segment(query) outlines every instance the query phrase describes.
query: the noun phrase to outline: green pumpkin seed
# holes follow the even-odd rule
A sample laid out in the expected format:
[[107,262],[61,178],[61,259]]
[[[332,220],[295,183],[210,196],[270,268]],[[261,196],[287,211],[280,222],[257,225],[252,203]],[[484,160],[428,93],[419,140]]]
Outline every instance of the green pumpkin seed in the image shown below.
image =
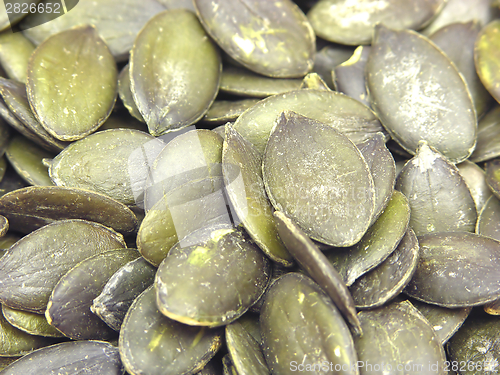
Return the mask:
[[188,326],[169,319],[157,310],[155,298],[155,290],[152,285],[136,299],[130,308],[123,323],[119,340],[119,347],[122,360],[126,369],[131,375],[142,374],[158,375],[169,374],[183,374],[188,375],[196,373],[204,367],[220,348],[222,341],[222,330]]
[[388,27],[396,29],[420,29],[432,19],[441,10],[446,0],[436,0],[427,1],[419,0],[411,0],[402,2],[397,0],[382,1],[344,0],[321,0],[313,6],[307,15],[315,32],[319,37],[336,43],[352,45],[367,44],[371,43],[374,26],[378,23],[382,23]]
[[80,220],[63,220],[45,226],[24,237],[15,244],[9,250],[0,260],[0,299],[2,303],[10,307],[38,313],[44,312],[53,288],[62,276],[71,268],[79,262],[91,256],[109,250],[124,247],[125,244],[121,235],[99,224]]
[[136,297],[151,285],[153,285],[156,269],[147,262],[141,257],[129,262],[116,271],[107,282],[102,291],[93,301],[90,309],[115,331],[119,331],[124,318],[130,306]]
[[477,315],[479,316],[470,317],[459,330],[450,340],[447,347],[451,363],[457,363],[461,375],[474,375],[479,374],[492,375],[498,372],[500,359],[499,340],[498,334],[500,327],[500,322],[498,318],[484,315]]
[[20,176],[27,182],[32,185],[45,186],[51,186],[53,183],[49,176],[47,167],[41,161],[46,158],[50,158],[55,157],[53,153],[45,151],[27,139],[21,136],[15,136],[10,142],[6,150],[6,156],[9,162]]
[[354,333],[360,335],[362,334],[359,321],[357,318],[353,299],[339,274],[333,267],[328,259],[293,221],[281,212],[275,210],[274,215],[276,221],[279,234],[288,249],[298,263],[307,273],[328,295],[347,320],[353,329]]
[[146,124],[139,121],[131,117],[126,114],[112,114],[106,121],[99,129],[99,131],[114,129],[127,129],[138,130],[143,132],[148,133],[148,130]]
[[0,79],[0,93],[5,103],[11,112],[21,123],[25,127],[27,132],[33,133],[33,135],[27,137],[49,151],[59,151],[65,148],[69,143],[58,140],[48,133],[35,117],[30,107],[27,96],[26,90],[26,86],[22,83],[17,82],[5,79]]
[[152,135],[156,136],[183,128],[196,122],[203,117],[214,100],[218,90],[222,65],[218,50],[208,37],[195,15],[191,12],[183,9],[177,9],[162,12],[151,19],[137,36],[131,53],[130,64],[130,73],[131,89],[134,100]]
[[8,77],[19,82],[26,82],[28,65],[29,58],[35,48],[32,42],[27,39],[21,32],[13,33],[10,29],[0,34],[0,64],[6,72]]
[[[57,220],[70,219],[82,219],[100,223],[112,228],[121,233],[133,233],[137,226],[137,219],[134,213],[126,206],[104,195],[81,189],[52,186],[48,187],[30,187],[17,190],[0,197],[0,213],[12,218],[13,228],[22,232],[36,230],[40,221],[45,225]],[[30,219],[35,219],[35,225],[30,225]]]
[[316,240],[332,246],[350,246],[358,242],[369,227],[375,208],[375,196],[373,179],[366,162],[360,152],[348,138],[331,126],[295,113],[286,111],[281,114],[267,144],[263,161],[263,177],[266,191],[274,207],[294,220],[307,235]]
[[251,2],[227,0],[218,0],[211,2],[196,0],[194,2],[197,13],[203,25],[210,35],[227,54],[250,70],[260,74],[272,77],[302,77],[312,69],[315,50],[315,35],[307,19],[298,6],[289,0],[281,0],[273,2]]
[[377,118],[370,109],[352,98],[335,92],[306,89],[302,89],[266,98],[243,113],[235,123],[234,128],[261,153],[263,153],[276,120],[281,113],[286,110],[292,111],[315,120],[323,122],[343,133],[357,145],[369,139],[376,133],[380,131],[385,132]]
[[500,44],[498,34],[500,31],[500,20],[494,20],[482,29],[476,41],[475,50],[475,60],[477,72],[484,86],[493,97],[500,103],[500,76],[498,73],[500,66],[500,52],[499,54]]
[[320,76],[327,84],[332,90],[336,89],[335,82],[332,81],[332,72],[335,67],[346,61],[350,58],[354,50],[351,46],[337,45],[330,45],[326,46],[316,53],[315,57],[313,71],[319,74]]
[[401,192],[395,191],[385,209],[374,224],[370,228],[359,242],[351,248],[330,250],[327,254],[329,260],[342,277],[347,286],[351,286],[355,280],[367,272],[375,268],[394,252],[407,230],[408,224],[410,217],[410,209],[407,198]]
[[109,116],[114,105],[117,93],[117,70],[115,62],[108,48],[94,27],[86,26],[64,31],[49,38],[37,48],[30,58],[28,71],[27,86],[28,99],[36,117],[45,130],[57,139],[65,141],[72,141],[80,139],[94,132]]
[[454,65],[444,53],[426,38],[415,32],[409,30],[395,31],[380,25],[376,27],[374,40],[367,65],[367,86],[373,108],[383,125],[395,140],[409,153],[415,154],[419,141],[423,139],[455,163],[465,160],[475,149],[477,122],[471,97],[465,81]]
[[76,265],[63,276],[53,288],[45,313],[48,322],[66,336],[75,340],[96,339],[106,340],[114,337],[115,333],[107,324],[96,315],[92,313],[90,308],[94,299],[100,294],[110,277],[120,268],[127,263],[137,258],[140,254],[135,249],[121,249],[104,252],[86,259]]
[[468,187],[476,206],[476,210],[479,215],[486,202],[492,194],[486,182],[486,175],[484,170],[473,162],[467,160],[457,165],[460,174],[464,180]]
[[5,318],[2,313],[0,316],[0,356],[5,357],[18,356],[27,354],[37,349],[54,343],[54,339],[38,336],[31,335],[12,326]]
[[444,232],[428,234],[418,237],[421,251],[418,265],[414,276],[405,290],[406,294],[424,302],[450,308],[463,307],[482,305],[500,298],[500,286],[498,268],[500,261],[500,243],[490,238],[467,232]]
[[500,159],[495,159],[486,163],[486,182],[489,187],[493,193],[497,198],[500,198]]
[[320,90],[331,91],[326,82],[322,79],[320,75],[316,73],[308,73],[304,78],[302,81],[300,88],[303,89],[309,89]]
[[[444,374],[445,354],[439,339],[426,319],[407,301],[393,303],[377,309],[368,311],[361,311],[358,315],[365,335],[355,339],[355,346],[361,363],[360,374],[365,375],[372,373],[378,363],[379,374],[383,373],[416,375],[421,374]],[[373,367],[368,367],[369,363]]]
[[[51,36],[79,25],[94,25],[116,59],[122,61],[127,59],[137,34],[151,17],[166,9],[155,0],[146,0],[137,2],[136,0],[99,0],[99,2],[89,1],[80,1],[76,7],[61,17],[51,19],[52,14],[46,13],[37,13],[29,15],[21,24],[21,28],[25,36],[38,45]],[[112,15],[112,22],[109,21]]]
[[260,330],[259,315],[255,314],[251,312],[247,312],[241,317],[236,321],[243,326],[243,327],[250,335],[259,345],[262,341]]
[[416,155],[405,165],[398,177],[395,188],[400,191],[408,198],[411,210],[410,225],[415,232],[417,236],[432,232],[463,231],[474,232],[477,216],[475,204],[468,187],[456,167],[445,157],[422,141],[419,145]]
[[202,120],[202,122],[212,125],[217,125],[224,124],[229,121],[235,121],[243,112],[257,103],[259,101],[256,99],[244,99],[240,100],[232,101],[218,100],[214,101],[214,102]]
[[500,200],[495,196],[491,196],[486,202],[483,209],[480,213],[477,223],[476,228],[476,233],[485,236],[492,238],[496,240],[500,241]]
[[241,96],[248,97],[263,98],[298,89],[300,88],[302,81],[301,79],[285,79],[265,77],[243,68],[231,67],[223,69],[221,78],[220,87],[221,92]]
[[4,237],[9,229],[9,223],[6,217],[0,215],[0,237]]
[[2,304],[2,313],[6,320],[15,327],[29,334],[34,335],[48,337],[63,337],[62,333],[48,323],[44,315],[20,310],[13,309]]
[[[173,247],[158,268],[155,281],[158,308],[162,313],[170,318],[186,324],[214,327],[230,323],[247,311],[263,294],[270,278],[270,264],[260,250],[241,233],[227,226],[223,229],[206,229],[203,239],[196,232]],[[191,245],[183,247],[183,243]]]
[[370,51],[370,46],[359,46],[348,60],[335,67],[334,71],[335,77],[335,82],[337,90],[355,99],[368,106],[370,106],[370,102],[366,88],[365,75],[365,69]]
[[262,177],[262,158],[249,142],[242,138],[240,134],[236,132],[232,126],[227,126],[222,159],[222,165],[225,182],[225,187],[229,198],[238,216],[246,230],[255,242],[269,258],[285,266],[292,266],[292,258],[280,239],[272,213],[272,206],[267,198]]
[[[341,374],[349,375],[360,374],[356,369],[357,357],[352,337],[346,324],[335,306],[318,285],[308,277],[297,273],[288,273],[274,282],[266,294],[260,317],[261,330],[263,341],[263,350],[267,364],[273,375],[290,374],[291,371],[297,371],[302,363],[304,371],[313,372],[319,374],[331,374],[330,365],[344,368]],[[327,368],[323,367],[325,362],[329,364]]]
[[415,300],[411,300],[412,305],[424,316],[433,328],[437,335],[443,345],[447,342],[462,325],[468,316],[472,309],[471,307],[451,309],[429,304]]
[[419,247],[417,239],[413,231],[409,228],[395,250],[387,259],[374,269],[363,275],[354,282],[349,288],[351,294],[357,309],[369,309],[381,306],[399,294],[409,282],[415,272],[417,265],[419,253]]
[[236,321],[226,326],[225,330],[226,334],[226,340],[229,352],[231,356],[232,362],[238,374],[270,375],[270,373],[266,363],[259,344],[247,331],[239,321]]
[[457,23],[451,24],[440,29],[431,35],[429,39],[437,45],[450,59],[456,66],[458,70],[463,76],[466,82],[472,97],[476,112],[478,117],[482,116],[490,106],[492,99],[488,92],[484,87],[477,75],[474,60],[474,45],[482,26],[476,21],[472,21],[467,23]]
[[91,190],[108,196],[124,204],[134,204],[136,196],[143,191],[148,171],[144,158],[162,149],[164,145],[161,141],[141,131],[124,129],[113,129],[96,133],[71,144],[52,160],[49,169],[49,175],[57,186],[73,187]]
[[470,158],[470,160],[477,163],[495,158],[500,156],[500,106],[496,106],[479,121],[477,143],[476,148]]
[[66,342],[40,349],[23,357],[5,369],[2,374],[6,375],[27,374],[36,372],[39,375],[50,375],[56,373],[61,374],[70,372],[85,375],[96,374],[119,375],[123,374],[123,366],[121,363],[118,349],[106,342],[92,341],[77,341],[75,342]]
[[138,120],[142,122],[146,122],[145,121],[135,103],[131,90],[130,74],[129,69],[129,64],[127,64],[121,71],[118,77],[118,93],[124,105],[131,115]]

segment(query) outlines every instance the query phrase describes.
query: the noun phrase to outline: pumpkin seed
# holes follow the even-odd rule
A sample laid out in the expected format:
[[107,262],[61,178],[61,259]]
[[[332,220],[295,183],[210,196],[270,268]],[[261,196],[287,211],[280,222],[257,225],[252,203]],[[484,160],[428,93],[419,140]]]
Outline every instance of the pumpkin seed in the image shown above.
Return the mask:
[[262,158],[250,143],[244,139],[233,127],[228,125],[224,142],[222,161],[222,167],[228,196],[238,216],[246,230],[255,242],[269,258],[285,266],[292,266],[292,258],[280,239],[272,213],[272,206],[267,198],[262,177]]
[[500,315],[500,299],[486,304],[485,303],[484,308],[485,312],[491,315]]
[[312,69],[315,50],[315,35],[307,19],[298,6],[289,0],[281,0],[273,2],[253,2],[225,0],[217,0],[213,2],[194,0],[194,4],[199,18],[207,31],[220,47],[234,59],[249,69],[260,74],[273,77],[302,77]]
[[419,29],[426,25],[442,8],[446,1],[442,0],[433,0],[429,1],[413,0],[403,2],[396,0],[391,0],[380,2],[357,0],[321,0],[314,5],[307,15],[317,36],[332,42],[351,45],[368,44],[372,41],[373,29],[377,23],[382,23],[388,27],[396,29]]
[[3,315],[8,322],[15,327],[29,334],[47,337],[63,337],[63,335],[56,329],[48,323],[44,315],[34,313],[10,308],[5,305],[2,305],[2,311]]
[[[31,14],[24,20],[20,26],[24,34],[34,43],[38,45],[51,36],[79,25],[94,25],[116,59],[122,61],[127,59],[137,34],[151,17],[165,9],[161,4],[154,0],[146,0],[138,2],[134,0],[100,0],[99,2],[89,1],[79,1],[79,5],[62,16],[47,22],[52,15],[47,13],[39,13]],[[112,22],[109,21],[112,14]],[[68,6],[69,1],[65,0]]]
[[69,270],[57,283],[52,291],[45,313],[48,322],[66,336],[75,340],[96,339],[108,340],[114,337],[115,333],[108,325],[90,310],[93,300],[99,295],[109,279],[117,270],[125,264],[137,258],[140,254],[134,249],[118,249],[104,252],[88,258],[79,263]]
[[[273,375],[290,374],[290,371],[297,371],[302,363],[304,369],[318,374],[331,374],[330,366],[339,366],[344,369],[341,373],[346,375],[359,374],[356,368],[357,357],[352,337],[346,324],[335,306],[318,285],[308,277],[297,273],[288,273],[274,282],[266,294],[260,317],[260,323],[263,342],[262,347],[266,361]],[[323,364],[328,363],[327,369]]]
[[486,182],[489,187],[493,193],[497,198],[500,198],[500,159],[494,159],[486,163]]
[[444,374],[445,354],[439,339],[426,319],[407,301],[393,303],[377,309],[368,311],[362,311],[358,314],[364,333],[362,337],[355,338],[355,346],[361,363],[360,374],[363,375],[373,373],[371,369],[378,364],[379,374],[383,372],[405,374]]
[[496,240],[500,241],[500,200],[495,196],[491,196],[486,202],[484,207],[479,216],[476,227],[476,233],[485,236],[492,238]]
[[443,345],[447,342],[462,325],[473,308],[470,307],[451,309],[429,304],[415,300],[411,300],[412,305],[424,316],[433,328],[437,335]]
[[24,137],[20,136],[14,136],[11,140],[6,150],[6,157],[19,175],[27,182],[32,185],[45,186],[51,186],[53,183],[49,176],[47,167],[43,165],[42,160],[46,158],[51,158],[55,155],[42,149]]
[[500,359],[499,342],[498,332],[500,327],[498,318],[485,315],[477,315],[479,316],[470,317],[453,337],[449,341],[447,348],[452,363],[458,363],[460,374],[467,375],[474,375],[479,373],[492,375],[498,372]]
[[365,69],[370,51],[370,46],[359,46],[348,60],[335,67],[334,71],[335,75],[335,82],[337,90],[359,101],[367,106],[370,106],[370,102],[366,88],[365,75]]
[[24,237],[11,247],[0,260],[0,299],[2,303],[10,307],[37,313],[44,313],[52,290],[61,277],[71,268],[79,262],[91,256],[109,250],[125,246],[122,236],[114,231],[99,224],[80,220],[62,220],[43,227]]
[[232,101],[218,100],[214,101],[214,102],[202,120],[202,122],[212,125],[217,125],[224,124],[229,121],[235,121],[243,112],[257,103],[259,101],[256,99],[241,99],[243,100]]
[[121,71],[118,77],[118,93],[124,105],[131,115],[138,120],[142,122],[146,122],[145,121],[135,103],[131,90],[131,84],[130,77],[129,64],[127,64]]
[[500,20],[494,20],[483,28],[476,40],[475,50],[475,54],[474,54],[477,72],[481,81],[490,94],[500,103],[500,78],[497,73],[500,66],[500,54],[499,52],[500,44],[497,37],[500,30]]
[[424,302],[450,308],[463,307],[482,305],[500,298],[500,284],[497,270],[500,259],[500,243],[490,238],[467,232],[443,232],[423,235],[418,237],[421,251],[418,265],[414,276],[405,290],[406,294]]
[[129,309],[122,325],[119,343],[121,358],[126,369],[131,375],[140,374],[162,375],[167,373],[176,374],[195,374],[204,367],[220,348],[222,341],[222,330],[188,326],[169,319],[158,311],[155,300],[155,290],[153,286],[147,289],[137,298]]
[[484,170],[473,162],[467,160],[457,165],[460,174],[468,187],[476,206],[476,210],[479,215],[486,202],[492,194],[486,182],[486,175]]
[[151,19],[137,36],[130,56],[130,73],[131,89],[134,100],[152,135],[156,136],[183,128],[196,122],[203,117],[214,100],[218,90],[222,65],[218,51],[193,13],[183,9],[163,11]]
[[270,373],[266,363],[259,344],[246,330],[240,322],[236,321],[226,326],[225,330],[226,334],[226,340],[229,352],[231,356],[232,362],[237,371],[235,371],[239,374],[269,375]]
[[93,134],[71,144],[52,160],[49,167],[49,174],[54,183],[58,186],[72,187],[90,190],[106,195],[124,204],[133,204],[137,195],[143,191],[148,171],[146,162],[144,158],[162,149],[164,144],[150,135],[137,130],[121,129],[112,129]]
[[125,114],[112,114],[106,121],[99,129],[99,131],[114,129],[129,129],[142,131],[147,133],[148,131],[146,124],[139,121],[130,117]]
[[98,316],[115,331],[119,331],[124,318],[130,306],[136,297],[151,285],[153,285],[156,269],[147,262],[144,258],[140,257],[127,263],[115,272],[107,282],[102,291],[92,302],[91,311]]
[[[198,241],[199,233],[195,232],[186,241],[193,244],[182,248],[182,241],[174,246],[160,265],[156,274],[155,285],[157,293],[157,304],[160,311],[165,315],[170,318],[186,324],[214,327],[228,324],[246,312],[250,306],[258,300],[264,292],[270,278],[270,264],[262,252],[240,232],[227,226],[220,229],[206,229],[201,233],[206,233],[205,237]],[[219,301],[214,306],[213,301]]]
[[450,59],[456,66],[458,70],[463,76],[466,82],[472,97],[476,112],[478,117],[482,116],[490,106],[492,99],[488,92],[484,87],[477,74],[474,61],[474,45],[481,29],[481,26],[478,21],[471,21],[467,23],[456,23],[445,26],[429,36],[429,39],[437,45]]
[[319,74],[332,90],[336,89],[335,82],[332,81],[332,72],[335,67],[346,61],[350,58],[354,50],[351,46],[338,45],[328,45],[319,50],[315,57],[313,71]]
[[259,315],[255,314],[251,312],[247,312],[236,321],[238,323],[242,325],[242,326],[259,345],[262,341],[260,330]]
[[314,73],[308,73],[304,78],[302,81],[300,88],[303,89],[309,89],[320,90],[331,91],[327,84],[321,77],[319,74],[312,72]]
[[375,199],[373,179],[366,162],[360,152],[348,138],[331,126],[286,110],[281,114],[269,139],[263,160],[263,180],[270,200],[276,209],[283,212],[296,222],[307,235],[314,239],[332,246],[350,246],[358,242],[369,227],[375,208]]
[[221,92],[241,96],[248,97],[263,98],[294,90],[299,89],[303,79],[288,79],[265,77],[243,68],[232,67],[228,67],[223,69],[221,78],[220,87]]
[[[137,219],[134,213],[126,206],[104,195],[81,189],[51,186],[49,187],[30,187],[17,190],[0,197],[0,213],[12,218],[13,228],[22,232],[35,230],[39,228],[36,222],[40,220],[43,226],[56,220],[71,219],[82,219],[100,223],[112,228],[121,233],[131,233],[137,228]],[[30,218],[35,220],[35,225],[30,225]]]
[[77,28],[65,31],[50,37],[35,50],[31,56],[28,69],[27,88],[28,99],[36,117],[42,126],[55,138],[65,141],[72,141],[80,139],[92,133],[108,118],[114,105],[117,93],[117,70],[115,62],[105,43],[99,36],[95,28],[87,26]]
[[465,81],[454,65],[444,53],[425,37],[415,32],[408,30],[395,31],[380,25],[375,28],[375,35],[367,65],[367,86],[373,108],[383,125],[395,140],[410,154],[415,154],[419,141],[423,139],[455,163],[468,158],[474,149],[476,138],[477,121],[471,97]]
[[8,367],[3,372],[4,375],[14,375],[24,373],[26,374],[35,372],[40,375],[50,375],[56,373],[63,374],[62,371],[88,375],[100,373],[102,374],[117,375],[123,374],[123,367],[121,363],[118,349],[106,342],[94,341],[75,341],[61,343],[37,350],[23,357]]
[[394,191],[388,205],[376,221],[357,244],[351,248],[339,249],[333,249],[327,253],[327,257],[341,276],[347,286],[351,286],[355,280],[367,272],[375,268],[394,252],[407,230],[408,224],[410,217],[410,209],[407,198],[400,192]]
[[479,121],[478,130],[478,135],[476,148],[470,158],[471,161],[476,162],[480,162],[492,159],[500,156],[500,149],[499,145],[500,137],[500,106],[496,106]]
[[35,48],[32,42],[27,39],[22,33],[15,33],[8,30],[0,34],[0,64],[6,72],[8,77],[19,82],[26,82],[28,65],[29,58]]
[[352,328],[355,334],[360,335],[362,334],[359,321],[357,318],[353,299],[340,276],[325,256],[293,221],[281,212],[275,210],[274,215],[276,221],[279,234],[288,249],[298,263],[307,273],[328,295],[347,320]]
[[409,282],[415,272],[417,265],[419,253],[419,247],[417,239],[412,229],[409,228],[397,247],[389,257],[377,267],[357,279],[349,288],[349,290],[355,303],[356,308],[361,309],[369,309],[381,306],[399,294]]
[[263,153],[276,120],[281,113],[286,110],[292,111],[315,120],[323,122],[343,133],[357,145],[369,139],[376,133],[380,131],[385,132],[379,121],[371,110],[356,100],[339,93],[321,90],[302,89],[266,98],[243,113],[235,123],[234,128],[261,153]]
[[411,210],[410,225],[415,232],[417,236],[432,232],[463,231],[474,232],[477,216],[475,204],[468,187],[455,166],[441,154],[422,141],[419,145],[416,155],[404,166],[397,179],[395,188],[400,191],[408,198]]

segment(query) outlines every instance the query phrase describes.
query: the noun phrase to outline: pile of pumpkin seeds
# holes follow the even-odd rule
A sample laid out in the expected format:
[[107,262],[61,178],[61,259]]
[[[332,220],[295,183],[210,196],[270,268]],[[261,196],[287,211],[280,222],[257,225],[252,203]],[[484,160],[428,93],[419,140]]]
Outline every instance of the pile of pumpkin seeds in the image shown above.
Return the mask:
[[49,20],[44,13],[19,16],[13,29],[4,7],[0,7],[0,287],[0,374],[258,375],[263,374],[494,374],[500,371],[500,17],[500,2],[491,0],[81,0],[67,14]]

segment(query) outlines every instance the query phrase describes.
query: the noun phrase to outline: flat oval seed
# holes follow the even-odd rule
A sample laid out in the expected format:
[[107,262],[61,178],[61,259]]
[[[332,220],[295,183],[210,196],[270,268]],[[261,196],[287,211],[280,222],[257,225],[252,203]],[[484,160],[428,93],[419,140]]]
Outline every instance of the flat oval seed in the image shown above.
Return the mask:
[[97,339],[107,340],[115,337],[115,332],[96,315],[92,313],[90,308],[94,299],[99,295],[109,279],[120,267],[140,256],[136,249],[121,249],[104,252],[88,258],[79,263],[62,276],[52,291],[45,313],[48,322],[69,338],[76,340]]
[[419,248],[418,241],[413,231],[409,228],[393,253],[382,263],[374,269],[363,275],[354,282],[349,288],[355,303],[356,308],[361,309],[369,309],[381,306],[396,296],[406,287],[416,270],[419,254]]
[[307,15],[317,35],[322,38],[336,43],[352,45],[367,44],[371,43],[374,26],[378,23],[382,23],[388,27],[396,29],[419,29],[430,21],[441,9],[446,0],[408,0],[403,2],[396,0],[377,1],[349,0],[321,0],[313,6]]
[[117,348],[106,342],[92,341],[77,341],[75,342],[66,342],[40,349],[23,357],[3,370],[1,374],[8,375],[27,374],[35,372],[39,375],[50,375],[64,371],[67,373],[68,369],[75,373],[86,375],[96,374],[119,375],[123,374],[123,366],[120,360],[120,356]]
[[29,58],[35,48],[32,42],[27,39],[22,33],[5,32],[0,34],[0,63],[2,67],[6,72],[8,77],[12,79],[23,83],[26,81]]
[[476,164],[468,160],[467,160],[457,165],[460,174],[469,188],[471,195],[474,200],[476,207],[476,211],[479,215],[486,202],[492,194],[486,182],[486,175],[484,170]]
[[132,94],[131,89],[131,85],[129,68],[129,64],[127,64],[120,73],[118,77],[118,93],[124,105],[132,116],[142,122],[146,122],[145,121],[137,107]]
[[184,324],[214,327],[228,324],[244,314],[263,294],[270,278],[270,265],[267,259],[257,246],[248,240],[242,233],[226,227],[226,229],[206,229],[210,237],[197,242],[197,232],[183,240],[193,245],[183,247],[183,241],[174,246],[158,268],[155,281],[158,308],[165,315]]
[[353,299],[339,274],[333,267],[328,259],[293,221],[281,212],[275,210],[274,215],[276,220],[278,231],[287,248],[299,264],[307,273],[327,293],[334,303],[350,324],[356,334],[360,335],[362,334],[359,321],[357,317]]
[[406,294],[424,302],[450,308],[481,305],[500,298],[500,277],[498,270],[500,263],[500,242],[490,238],[467,232],[443,232],[428,234],[418,237],[421,249],[419,262],[414,276],[405,290]]
[[[262,346],[266,361],[273,375],[284,375],[298,370],[301,363],[307,371],[324,374],[333,374],[352,375],[359,374],[356,365],[357,357],[352,337],[344,320],[335,306],[318,285],[308,277],[297,273],[288,273],[274,282],[266,294],[260,317],[260,323],[263,342]],[[330,365],[340,367],[344,366],[341,372],[330,371]],[[328,370],[320,366],[328,362]],[[321,372],[317,371],[319,365]]]
[[421,142],[415,156],[404,166],[397,179],[395,188],[400,191],[408,198],[411,210],[410,225],[418,236],[431,232],[462,231],[474,232],[477,216],[475,204],[468,187],[455,166],[441,154],[428,146],[425,142]]
[[433,328],[437,335],[443,345],[447,342],[462,325],[473,308],[471,307],[451,309],[429,304],[415,300],[411,300],[411,302],[428,321]]
[[5,305],[2,305],[2,313],[6,320],[15,327],[29,334],[34,335],[48,337],[63,337],[62,333],[48,323],[44,315],[20,310],[13,309]]
[[359,101],[368,106],[370,106],[370,102],[366,88],[365,69],[370,51],[370,46],[359,46],[348,60],[339,65],[334,68],[335,80],[337,90]]
[[211,125],[219,125],[224,124],[230,121],[235,121],[243,112],[251,107],[257,103],[259,99],[243,99],[239,100],[232,101],[220,100],[215,100],[208,111],[201,121],[202,122]]
[[334,246],[350,246],[358,242],[369,227],[375,208],[375,203],[373,179],[366,163],[360,152],[349,139],[331,126],[289,111],[281,114],[267,144],[263,160],[263,178],[267,193],[274,207],[294,220],[305,233],[315,240]]
[[11,307],[39,313],[44,312],[51,293],[54,286],[67,271],[79,262],[91,256],[108,250],[125,247],[123,236],[99,224],[81,220],[63,220],[45,226],[24,237],[11,247],[7,253],[0,259],[0,299],[2,303]]
[[485,115],[479,122],[478,127],[478,135],[476,148],[470,158],[470,160],[477,163],[495,158],[500,156],[500,106],[495,106],[492,110]]
[[477,38],[475,46],[475,63],[477,72],[481,81],[490,94],[500,103],[500,74],[498,73],[500,68],[500,39],[498,35],[500,31],[500,20],[494,20],[484,27]]
[[459,162],[467,158],[475,148],[477,121],[471,97],[465,81],[454,65],[444,53],[426,38],[415,32],[409,30],[395,31],[380,25],[376,27],[374,40],[367,65],[367,84],[373,109],[388,132],[408,153],[415,154],[419,140],[424,140],[454,162]]
[[486,202],[482,210],[479,215],[476,227],[476,233],[485,236],[492,238],[496,240],[500,241],[500,200],[495,196],[491,196]]
[[151,19],[137,36],[130,56],[130,73],[131,89],[134,100],[152,135],[156,136],[183,128],[197,122],[205,114],[217,95],[222,65],[219,53],[211,39],[207,35],[196,17],[192,12],[182,9],[163,11]]
[[385,209],[374,224],[368,230],[361,240],[357,244],[350,248],[342,249],[333,249],[327,252],[327,257],[342,277],[347,286],[352,285],[356,279],[376,267],[389,257],[394,251],[405,234],[407,229],[410,218],[410,209],[407,198],[401,192],[395,191],[392,195],[391,199]]
[[54,158],[49,168],[49,175],[56,185],[86,189],[107,195],[124,204],[135,204],[135,196],[143,192],[144,186],[148,173],[147,162],[144,158],[162,149],[164,144],[150,135],[141,131],[125,129],[112,129],[93,134],[70,145]]
[[146,374],[154,375],[175,374],[195,374],[204,367],[221,347],[223,330],[217,329],[209,329],[205,327],[193,327],[179,323],[168,318],[159,312],[156,306],[155,295],[155,290],[152,285],[136,299],[130,308],[124,320],[119,339],[119,347],[121,358],[126,369],[131,375]]
[[97,33],[96,28],[86,26],[62,32],[51,37],[39,46],[31,56],[28,70],[27,87],[28,99],[36,117],[40,123],[51,135],[60,140],[69,141],[78,140],[95,131],[109,116],[114,105],[117,93],[117,71],[116,64],[107,46]]
[[321,90],[302,89],[266,98],[243,113],[235,123],[234,128],[261,153],[263,153],[277,117],[285,110],[293,111],[299,114],[325,123],[345,134],[356,144],[361,143],[369,139],[379,131],[386,132],[374,114],[368,107],[349,97],[339,93]]
[[243,0],[217,0],[210,2],[199,0],[194,1],[197,13],[206,30],[225,52],[247,68],[263,75],[274,77],[302,77],[312,69],[315,50],[315,35],[307,19],[298,6],[289,0],[248,2]]
[[285,266],[292,266],[292,258],[280,239],[272,213],[272,206],[266,195],[262,174],[262,158],[250,143],[244,139],[232,126],[227,126],[222,159],[222,165],[226,191],[231,202],[238,216],[248,233],[265,254],[273,260]]
[[[82,219],[99,223],[112,228],[121,233],[131,233],[137,228],[137,219],[134,213],[126,206],[102,194],[82,189],[54,186],[46,187],[30,187],[16,190],[0,197],[0,213],[6,215],[7,218],[11,217],[11,221],[14,228],[22,233],[38,229],[40,225],[45,225],[57,220],[72,219]],[[30,219],[35,219],[34,223],[30,224]]]
[[[411,375],[424,374],[444,374],[445,362],[446,357],[440,341],[426,319],[407,301],[392,303],[386,306],[373,310],[360,312],[358,316],[362,324],[364,335],[355,339],[355,346],[362,366],[360,373],[364,375],[372,373],[371,369],[377,364],[392,374],[406,374]],[[374,366],[369,368],[367,364]]]

